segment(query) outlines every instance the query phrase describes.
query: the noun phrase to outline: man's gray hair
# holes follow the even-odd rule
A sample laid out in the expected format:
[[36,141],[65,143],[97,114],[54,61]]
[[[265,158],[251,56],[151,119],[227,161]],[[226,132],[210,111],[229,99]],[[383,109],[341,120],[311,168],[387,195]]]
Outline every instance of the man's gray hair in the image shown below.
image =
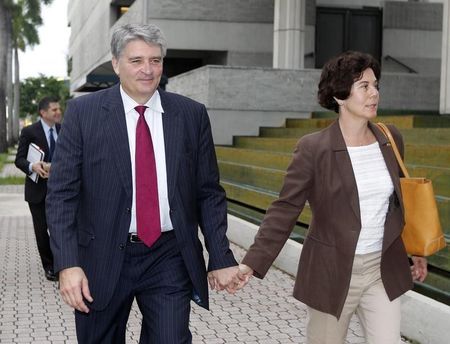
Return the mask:
[[161,49],[162,57],[165,57],[167,49],[167,45],[166,40],[160,28],[155,25],[151,24],[128,24],[117,27],[114,31],[111,40],[111,52],[114,58],[118,59],[122,53],[125,47],[130,41],[137,40],[142,40],[151,45],[159,45]]

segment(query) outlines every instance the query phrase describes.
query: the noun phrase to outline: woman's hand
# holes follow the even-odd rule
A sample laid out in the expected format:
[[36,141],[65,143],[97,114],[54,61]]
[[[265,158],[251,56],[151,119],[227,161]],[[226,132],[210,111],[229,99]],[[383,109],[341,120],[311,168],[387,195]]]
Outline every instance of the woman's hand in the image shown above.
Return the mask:
[[413,264],[411,267],[411,271],[413,280],[416,281],[416,280],[422,282],[424,281],[426,277],[428,272],[427,269],[427,259],[424,257],[417,256],[413,256],[411,257]]

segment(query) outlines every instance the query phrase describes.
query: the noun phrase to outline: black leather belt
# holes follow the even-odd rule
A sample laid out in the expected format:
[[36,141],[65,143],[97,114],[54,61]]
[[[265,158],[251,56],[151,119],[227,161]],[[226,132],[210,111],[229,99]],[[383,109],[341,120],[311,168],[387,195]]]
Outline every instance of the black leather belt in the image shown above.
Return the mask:
[[[130,243],[143,243],[143,242],[139,237],[137,233],[129,233],[127,237],[127,242]],[[173,235],[173,230],[168,230],[170,231],[165,231],[161,233],[161,236],[166,235],[166,236],[169,234]]]
[[127,238],[127,242],[132,243],[141,243],[143,242],[138,236],[136,233],[129,233]]

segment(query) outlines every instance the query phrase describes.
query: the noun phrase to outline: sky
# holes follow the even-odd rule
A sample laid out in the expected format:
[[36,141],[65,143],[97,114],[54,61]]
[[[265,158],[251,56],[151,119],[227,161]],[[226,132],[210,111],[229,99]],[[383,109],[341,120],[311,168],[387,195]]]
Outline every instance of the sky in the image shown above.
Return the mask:
[[70,29],[67,24],[67,10],[68,0],[53,0],[52,5],[42,5],[41,12],[43,20],[43,25],[38,28],[40,44],[33,47],[27,47],[25,53],[19,51],[20,79],[22,80],[28,77],[38,77],[40,73],[46,76],[63,77],[67,77],[67,65],[68,45],[70,33]]

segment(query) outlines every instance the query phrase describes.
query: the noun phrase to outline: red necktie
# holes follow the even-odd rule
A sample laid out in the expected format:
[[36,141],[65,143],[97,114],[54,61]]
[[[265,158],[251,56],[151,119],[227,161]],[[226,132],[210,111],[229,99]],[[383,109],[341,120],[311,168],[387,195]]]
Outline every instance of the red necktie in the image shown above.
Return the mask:
[[146,106],[140,105],[134,108],[140,115],[137,123],[136,132],[135,174],[136,182],[136,210],[137,232],[140,239],[149,247],[160,237],[161,233],[160,215],[159,206],[157,181],[156,164],[152,140],[150,132],[144,116]]

